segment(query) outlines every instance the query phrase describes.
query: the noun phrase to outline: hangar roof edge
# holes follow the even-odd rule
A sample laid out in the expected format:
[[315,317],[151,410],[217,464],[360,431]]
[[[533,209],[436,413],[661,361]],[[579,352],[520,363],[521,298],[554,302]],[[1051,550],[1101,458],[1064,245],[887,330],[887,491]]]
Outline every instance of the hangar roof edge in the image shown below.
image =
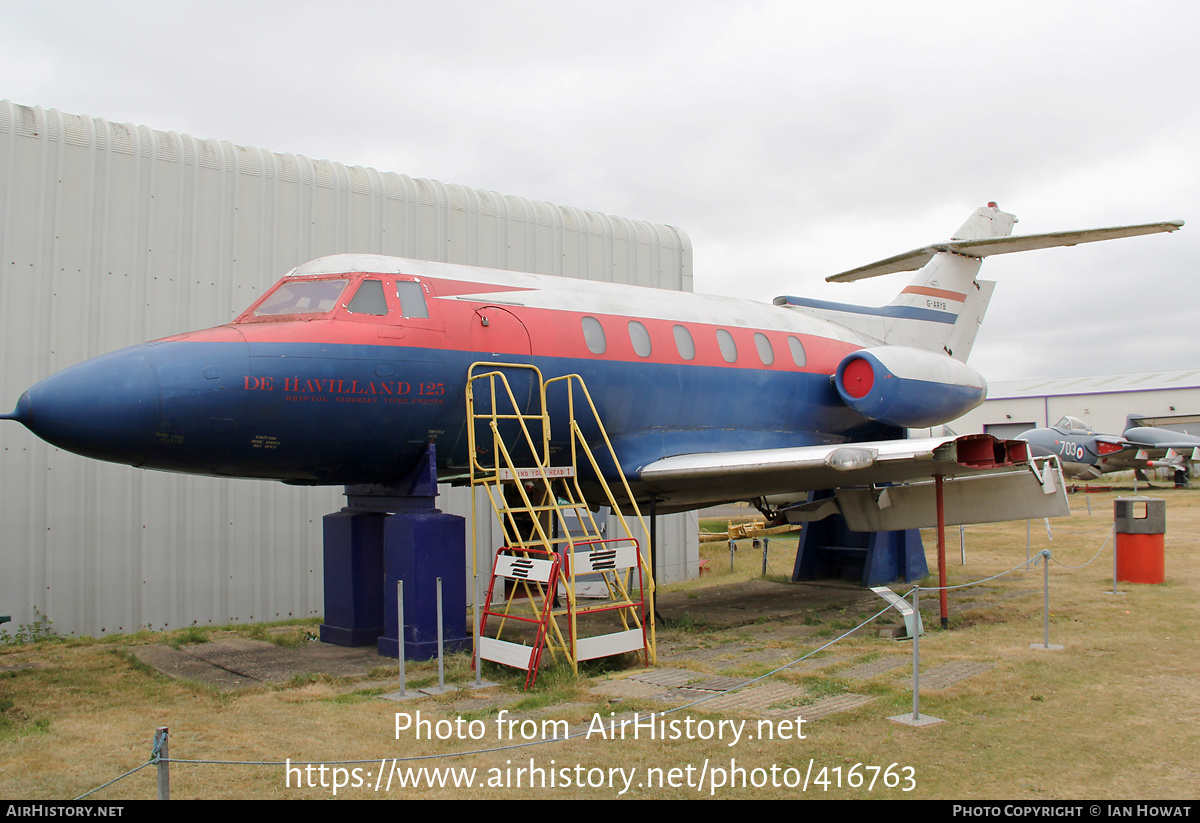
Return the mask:
[[1184,370],[1062,378],[1048,378],[995,382],[989,382],[988,400],[1052,396],[1113,393],[1120,392],[1200,388],[1200,368]]
[[328,159],[320,159],[217,138],[201,138],[194,135],[38,106],[27,106],[0,96],[0,133],[94,148],[122,155],[135,155],[294,182],[312,182],[322,188],[380,194],[393,199],[409,199],[431,205],[438,203],[463,211],[465,202],[477,206],[482,214],[502,213],[508,219],[547,227],[564,226],[587,229],[590,234],[642,241],[657,240],[663,247],[691,254],[691,238],[679,226],[457,184]]

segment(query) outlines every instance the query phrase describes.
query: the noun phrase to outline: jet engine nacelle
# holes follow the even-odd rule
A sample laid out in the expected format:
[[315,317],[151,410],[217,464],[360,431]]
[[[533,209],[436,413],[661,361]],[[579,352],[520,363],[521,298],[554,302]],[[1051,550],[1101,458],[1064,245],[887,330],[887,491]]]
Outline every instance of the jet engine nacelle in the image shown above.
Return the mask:
[[953,420],[982,403],[986,396],[986,382],[978,373],[963,363],[943,354],[903,346],[884,346],[859,350],[845,357],[839,365],[834,377],[835,388],[847,406],[866,418],[902,428],[925,428]]

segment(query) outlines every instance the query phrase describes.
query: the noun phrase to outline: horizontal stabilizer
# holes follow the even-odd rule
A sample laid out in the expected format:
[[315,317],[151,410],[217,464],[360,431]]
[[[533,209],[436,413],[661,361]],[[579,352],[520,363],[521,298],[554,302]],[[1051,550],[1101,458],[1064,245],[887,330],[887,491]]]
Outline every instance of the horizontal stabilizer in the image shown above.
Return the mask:
[[1024,235],[952,240],[909,251],[886,259],[827,277],[828,282],[848,282],[897,272],[919,270],[938,253],[947,252],[978,258],[999,254],[1034,250],[1165,232],[1175,231],[1185,224],[1181,220],[1130,226]]

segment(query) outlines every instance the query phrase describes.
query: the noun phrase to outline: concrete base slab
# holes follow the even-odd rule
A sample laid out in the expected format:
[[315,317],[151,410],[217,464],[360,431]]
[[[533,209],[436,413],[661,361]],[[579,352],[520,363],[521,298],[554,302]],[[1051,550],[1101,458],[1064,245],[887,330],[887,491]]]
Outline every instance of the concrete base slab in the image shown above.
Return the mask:
[[131,654],[142,663],[174,679],[192,680],[213,686],[223,691],[240,689],[260,685],[260,681],[229,671],[193,656],[186,651],[187,646],[176,649],[166,646],[146,646],[133,649]]
[[459,690],[459,686],[448,684],[443,686],[432,686],[420,689],[418,691],[425,695],[434,696],[450,693]]
[[240,637],[216,638],[210,643],[183,645],[178,650],[166,645],[138,646],[129,650],[141,662],[170,677],[196,680],[224,690],[242,689],[266,683],[277,684],[285,683],[295,677],[319,673],[337,677],[365,676],[372,668],[393,662],[378,656],[373,648],[351,648],[313,642],[296,647],[282,647],[269,642]]
[[773,710],[792,715],[801,714],[800,708],[784,708],[789,704],[793,706],[807,698],[807,692],[802,687],[786,683],[769,683],[707,700],[698,707],[704,711],[734,711],[765,716],[773,716]]
[[743,687],[750,682],[750,678],[741,678],[724,676],[707,678],[699,682],[691,683],[683,687],[692,690],[711,693],[720,693]]
[[669,669],[645,670],[629,675],[627,679],[665,688],[680,687],[707,679],[707,675],[689,670]]
[[918,727],[933,725],[944,722],[942,719],[927,715],[920,715],[915,718],[911,712],[907,714],[889,717],[888,719],[902,724]]
[[618,699],[647,698],[663,694],[662,688],[652,684],[630,679],[614,679],[600,682],[592,687],[592,692],[603,697]]
[[[923,668],[920,674],[920,687],[923,692],[944,689],[969,678],[994,668],[996,664],[968,661],[956,661],[931,667],[927,670]],[[909,667],[909,679],[911,679],[911,661]]]
[[1030,648],[1035,650],[1052,651],[1062,650],[1065,646],[1056,644],[1031,643]]
[[911,669],[911,661],[897,657],[883,658],[856,666],[840,673],[841,677],[853,680],[865,680],[879,675],[886,674],[896,669],[908,665]]
[[799,714],[806,720],[816,720],[843,711],[848,711],[862,706],[874,700],[873,696],[848,693],[840,695],[833,695],[805,706],[798,707],[794,712]]

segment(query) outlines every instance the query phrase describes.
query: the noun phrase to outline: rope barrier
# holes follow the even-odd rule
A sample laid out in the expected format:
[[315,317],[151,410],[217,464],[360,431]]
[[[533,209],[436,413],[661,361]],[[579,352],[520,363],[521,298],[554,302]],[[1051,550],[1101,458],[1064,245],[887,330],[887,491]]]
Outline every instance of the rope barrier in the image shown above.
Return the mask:
[[1016,566],[992,576],[973,581],[966,583],[949,586],[929,587],[918,587],[922,592],[929,591],[940,591],[944,589],[948,591],[982,584],[1009,574],[1026,565],[1027,561],[1021,561]]
[[152,759],[115,778],[90,790],[75,798],[75,800],[80,800],[141,770],[151,765],[157,765],[158,762],[171,762],[157,759]]
[[1058,565],[1064,568],[1076,570],[1085,568],[1092,563],[1098,558],[1115,534],[1115,524],[1108,526],[1109,531],[1109,535],[1100,548],[1090,559],[1083,564],[1078,566],[1073,566],[1062,563],[1052,557],[1050,558]]

